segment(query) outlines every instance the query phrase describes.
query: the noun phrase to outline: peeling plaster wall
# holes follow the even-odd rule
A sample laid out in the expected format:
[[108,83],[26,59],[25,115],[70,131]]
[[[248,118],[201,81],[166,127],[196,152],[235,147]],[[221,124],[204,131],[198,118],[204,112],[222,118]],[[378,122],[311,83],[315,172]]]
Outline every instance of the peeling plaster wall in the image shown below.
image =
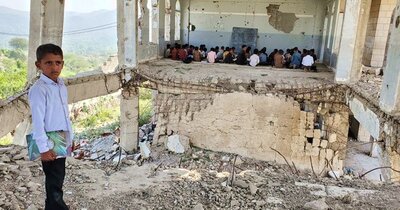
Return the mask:
[[[190,22],[196,26],[196,30],[190,33],[190,44],[196,45],[205,44],[209,47],[214,46],[229,46],[233,27],[237,27],[258,28],[258,49],[266,46],[269,52],[276,48],[281,49],[297,46],[301,48],[315,48],[318,52],[320,49],[325,12],[326,1],[316,0],[307,0],[291,1],[287,0],[271,1],[249,1],[245,0],[225,1],[196,0],[191,2]],[[188,23],[188,5],[187,0],[183,4],[182,11],[184,14],[184,42],[187,42],[187,31],[186,27]]]
[[[328,170],[325,158],[329,160],[330,164],[336,169],[341,168],[345,157],[344,152],[347,143],[348,119],[348,110],[342,105],[327,103],[309,103],[303,104],[285,95],[255,95],[248,93],[237,93],[219,94],[158,94],[156,101],[156,108],[157,124],[155,141],[159,143],[165,141],[168,135],[173,133],[188,136],[192,144],[199,147],[213,150],[239,154],[248,157],[269,161],[276,161],[280,163],[285,163],[281,156],[274,152],[271,148],[278,150],[287,158],[289,162],[293,161],[299,169],[311,169],[310,157],[317,173]],[[316,122],[320,123],[321,127],[315,127]]]

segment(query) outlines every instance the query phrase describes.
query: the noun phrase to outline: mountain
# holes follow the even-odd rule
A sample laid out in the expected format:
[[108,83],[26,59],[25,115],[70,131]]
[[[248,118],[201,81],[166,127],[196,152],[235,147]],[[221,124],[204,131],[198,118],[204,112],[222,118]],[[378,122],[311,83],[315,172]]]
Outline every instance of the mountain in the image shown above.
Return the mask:
[[[64,28],[63,49],[67,52],[71,52],[79,54],[94,55],[116,53],[117,45],[116,10],[100,10],[95,12],[86,13],[66,12],[64,19]],[[29,12],[20,11],[0,6],[0,48],[8,48],[8,42],[11,38],[18,37],[23,37],[28,38],[29,30]]]

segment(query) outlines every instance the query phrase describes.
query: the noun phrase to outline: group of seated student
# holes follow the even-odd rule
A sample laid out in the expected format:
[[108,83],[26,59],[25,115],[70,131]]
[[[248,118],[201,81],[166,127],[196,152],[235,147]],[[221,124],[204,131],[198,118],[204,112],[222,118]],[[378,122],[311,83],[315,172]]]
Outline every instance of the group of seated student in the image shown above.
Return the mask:
[[255,49],[251,53],[251,48],[243,44],[240,53],[236,54],[235,47],[223,47],[225,46],[217,47],[219,46],[213,47],[208,51],[204,44],[200,45],[200,47],[186,44],[184,45],[175,44],[174,47],[167,43],[167,48],[165,51],[164,57],[174,60],[180,60],[186,63],[205,61],[209,63],[225,63],[242,65],[259,66],[272,66],[276,68],[305,69],[303,70],[308,71],[312,70],[317,71],[315,63],[317,59],[314,49],[309,50],[303,49],[302,53],[296,46],[292,49],[287,49],[285,53],[281,48],[280,50],[276,49],[268,55],[264,46],[261,50]]

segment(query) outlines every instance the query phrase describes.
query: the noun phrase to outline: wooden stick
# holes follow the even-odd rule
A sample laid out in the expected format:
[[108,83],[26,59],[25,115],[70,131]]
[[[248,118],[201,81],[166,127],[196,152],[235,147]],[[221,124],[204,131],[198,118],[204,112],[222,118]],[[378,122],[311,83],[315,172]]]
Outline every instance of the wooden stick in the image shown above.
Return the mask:
[[269,148],[276,152],[282,157],[283,157],[283,158],[289,167],[292,173],[295,174],[291,166],[285,157],[286,156],[283,156],[280,152],[275,149],[271,147]]
[[333,169],[327,158],[325,158],[325,159],[328,164],[328,165],[333,173],[335,178],[337,179],[335,180],[339,180],[337,176],[336,175],[336,174]]
[[393,167],[386,166],[382,167],[378,167],[370,170],[363,174],[358,177],[361,178],[371,172],[379,169],[390,169],[398,173],[400,173],[400,171],[392,168]]
[[238,155],[235,155],[235,156],[231,172],[231,185],[230,183],[231,187],[233,187],[233,183],[235,172],[235,166],[236,160]]
[[318,178],[318,177],[315,172],[314,169],[311,155],[310,158],[310,162],[312,170],[313,173],[316,178]]

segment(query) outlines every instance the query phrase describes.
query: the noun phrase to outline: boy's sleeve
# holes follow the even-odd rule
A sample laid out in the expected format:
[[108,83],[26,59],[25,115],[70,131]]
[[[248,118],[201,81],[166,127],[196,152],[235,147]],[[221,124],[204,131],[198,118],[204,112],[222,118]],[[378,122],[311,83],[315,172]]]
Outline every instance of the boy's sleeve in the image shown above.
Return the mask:
[[35,139],[37,145],[40,153],[43,153],[49,151],[48,144],[47,145],[48,138],[45,131],[45,125],[44,121],[45,121],[46,99],[46,95],[44,91],[40,90],[40,88],[34,86],[29,92],[29,101],[31,109],[32,117],[33,129],[32,131],[33,135],[33,139]]

